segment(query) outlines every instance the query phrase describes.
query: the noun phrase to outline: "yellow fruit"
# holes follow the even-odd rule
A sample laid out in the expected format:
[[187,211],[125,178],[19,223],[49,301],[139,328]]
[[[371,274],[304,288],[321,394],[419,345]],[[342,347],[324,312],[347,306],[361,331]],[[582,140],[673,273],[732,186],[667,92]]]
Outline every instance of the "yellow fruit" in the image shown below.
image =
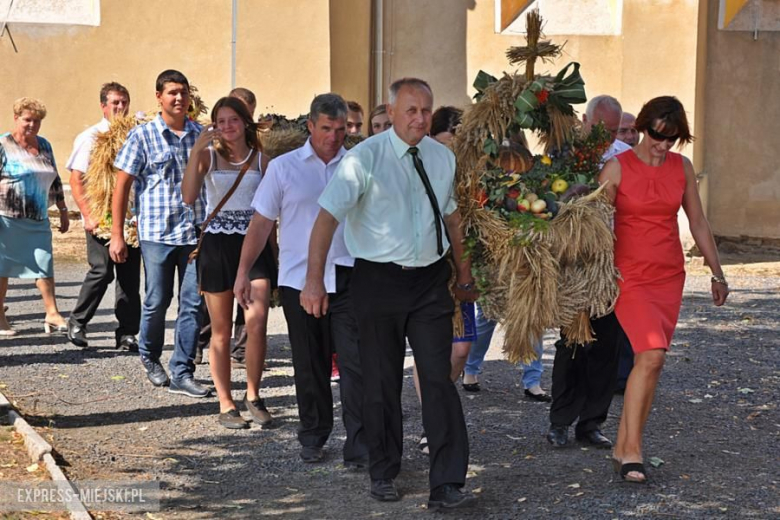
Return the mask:
[[554,193],[559,194],[564,193],[568,188],[568,183],[563,179],[558,178],[552,184],[551,188]]
[[541,163],[548,166],[552,164],[552,160],[548,155],[544,155],[541,159]]
[[534,202],[538,200],[538,196],[534,193],[528,193],[524,198],[528,200],[529,202],[533,204]]

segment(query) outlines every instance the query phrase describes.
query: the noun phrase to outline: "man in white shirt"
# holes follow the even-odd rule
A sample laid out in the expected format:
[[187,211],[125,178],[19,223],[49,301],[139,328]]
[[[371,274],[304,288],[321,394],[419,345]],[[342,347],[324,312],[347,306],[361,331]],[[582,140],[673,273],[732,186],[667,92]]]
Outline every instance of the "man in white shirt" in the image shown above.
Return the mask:
[[[564,338],[557,341],[552,376],[552,402],[550,412],[550,427],[547,434],[547,440],[556,449],[568,444],[568,427],[576,421],[575,438],[583,444],[602,449],[612,448],[612,443],[599,429],[607,417],[617,380],[619,345],[625,340],[613,312],[605,316],[591,321],[597,340],[591,344],[578,346],[574,348],[567,346]],[[621,124],[622,106],[613,96],[601,95],[591,99],[583,116],[583,131],[588,134],[594,125],[602,123],[614,140],[602,158],[604,163],[621,153],[631,149],[628,145],[616,139]]]
[[363,382],[359,357],[357,328],[350,292],[350,281],[354,260],[348,252],[340,228],[329,252],[325,272],[325,285],[332,303],[326,315],[316,318],[306,313],[300,303],[300,293],[304,286],[307,266],[309,237],[319,210],[317,200],[346,152],[343,146],[346,130],[347,104],[336,93],[316,96],[311,105],[308,126],[311,135],[304,146],[271,160],[252,203],[255,212],[244,242],[234,291],[239,304],[246,309],[247,302],[253,298],[247,274],[266,242],[275,220],[279,218],[279,290],[291,345],[300,425],[297,436],[302,446],[301,459],[309,463],[320,462],[324,456],[323,447],[333,428],[333,405],[330,384],[332,351],[337,353],[341,376],[340,389],[343,417],[347,438],[343,448],[345,466],[356,469],[368,466],[368,453],[363,426]]
[[82,178],[87,171],[94,143],[98,134],[109,130],[111,120],[116,116],[126,116],[129,110],[130,97],[127,89],[119,83],[111,82],[103,85],[100,91],[100,106],[103,113],[103,119],[77,136],[75,140],[73,150],[65,168],[71,171],[70,182],[73,197],[81,212],[86,235],[87,255],[90,268],[82,285],[77,302],[70,315],[67,334],[70,341],[80,347],[88,347],[86,330],[116,272],[115,303],[115,315],[119,324],[115,332],[116,347],[121,350],[138,351],[136,336],[139,330],[141,310],[140,287],[140,249],[130,247],[127,262],[116,265],[110,258],[108,248],[109,240],[96,237],[93,233],[104,215],[91,215]]
[[419,78],[403,78],[390,85],[388,114],[393,124],[392,129],[367,139],[349,151],[319,200],[321,210],[311,237],[306,285],[300,299],[312,316],[319,316],[333,304],[327,292],[326,256],[334,233],[344,225],[345,242],[351,255],[356,258],[352,287],[360,337],[359,346],[365,386],[364,420],[370,453],[371,498],[382,501],[400,500],[394,481],[400,470],[403,445],[401,395],[406,337],[412,347],[420,379],[423,425],[430,445],[429,504],[430,509],[460,507],[472,502],[474,495],[460,490],[464,485],[469,456],[468,437],[458,392],[451,378],[452,318],[455,308],[449,289],[451,269],[447,259],[450,244],[457,272],[456,296],[462,301],[473,301],[475,296],[469,261],[464,259],[460,218],[454,195],[455,156],[449,149],[427,136],[431,127],[433,95],[429,85]]

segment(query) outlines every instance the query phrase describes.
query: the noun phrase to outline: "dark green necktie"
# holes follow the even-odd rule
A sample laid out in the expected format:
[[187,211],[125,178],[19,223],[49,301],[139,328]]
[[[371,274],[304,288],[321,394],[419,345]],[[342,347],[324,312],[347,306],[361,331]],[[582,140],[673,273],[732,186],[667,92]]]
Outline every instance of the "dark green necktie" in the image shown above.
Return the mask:
[[440,220],[444,225],[444,223],[436,196],[430,183],[430,181],[419,156],[419,149],[413,146],[408,149],[408,153],[412,156],[414,166],[423,184],[432,207],[434,215],[434,224],[436,229],[437,243],[437,251],[439,255],[443,254],[442,228],[439,224]]

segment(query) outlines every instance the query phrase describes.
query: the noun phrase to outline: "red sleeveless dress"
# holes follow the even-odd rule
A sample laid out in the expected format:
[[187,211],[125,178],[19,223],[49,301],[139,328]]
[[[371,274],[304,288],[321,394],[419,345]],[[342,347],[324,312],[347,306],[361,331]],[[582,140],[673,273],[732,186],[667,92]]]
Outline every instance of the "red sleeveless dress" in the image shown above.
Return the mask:
[[682,204],[686,182],[682,156],[669,151],[662,166],[650,166],[641,161],[632,149],[617,156],[621,169],[621,180],[615,200],[615,263],[622,277],[615,313],[635,352],[641,352],[653,349],[669,349],[679,315],[685,278],[683,251],[679,237],[677,216]]

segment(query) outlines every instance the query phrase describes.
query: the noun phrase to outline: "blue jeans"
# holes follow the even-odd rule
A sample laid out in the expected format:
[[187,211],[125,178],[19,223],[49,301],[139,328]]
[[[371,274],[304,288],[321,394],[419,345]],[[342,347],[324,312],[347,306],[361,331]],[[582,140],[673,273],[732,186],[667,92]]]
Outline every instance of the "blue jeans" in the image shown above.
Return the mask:
[[202,300],[198,290],[196,263],[188,263],[188,255],[194,249],[195,245],[171,245],[141,240],[141,248],[145,277],[145,296],[143,304],[139,341],[139,351],[141,355],[156,360],[160,358],[164,347],[166,313],[173,296],[174,277],[178,273],[178,313],[175,325],[174,350],[169,365],[172,380],[177,381],[191,377],[195,370],[194,360],[200,327],[200,317],[199,310]]
[[[465,373],[471,375],[477,375],[481,372],[481,368],[487,351],[489,347],[496,326],[496,322],[485,318],[479,305],[477,305],[476,324],[477,338],[470,350],[468,359],[464,368]],[[522,380],[524,388],[527,389],[540,384],[543,367],[542,359],[543,343],[541,337],[535,344],[535,350],[537,355],[537,359],[528,364],[522,364],[523,373]]]

